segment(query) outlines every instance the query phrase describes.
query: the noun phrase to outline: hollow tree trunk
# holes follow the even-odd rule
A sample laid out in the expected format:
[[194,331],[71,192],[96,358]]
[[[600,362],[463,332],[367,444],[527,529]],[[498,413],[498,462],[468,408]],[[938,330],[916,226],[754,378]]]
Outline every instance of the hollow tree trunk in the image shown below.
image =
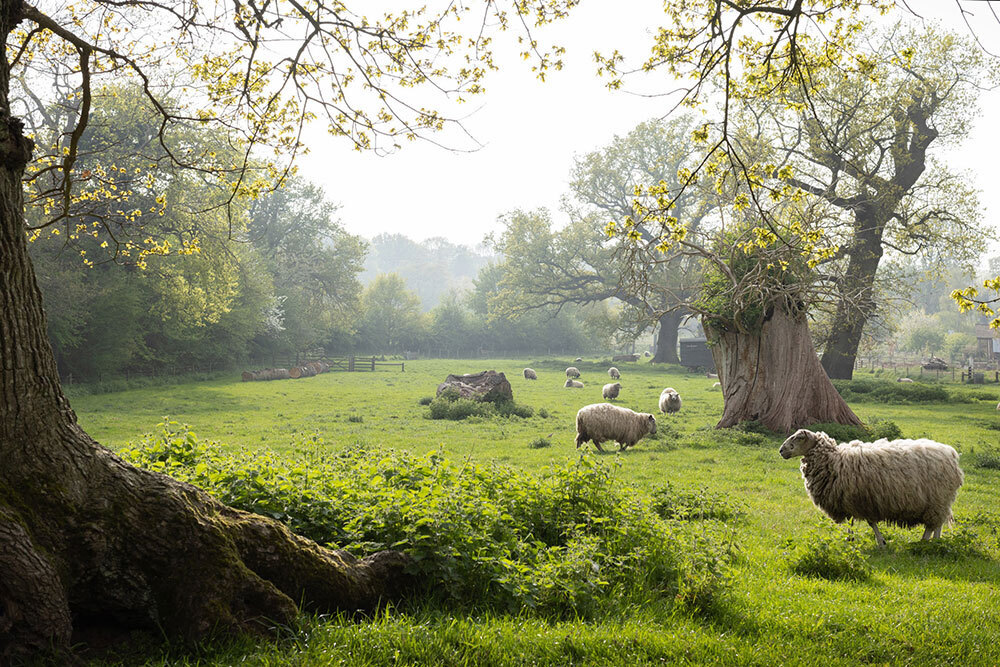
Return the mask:
[[708,321],[703,321],[724,394],[724,414],[716,427],[726,428],[747,420],[757,420],[768,429],[784,433],[819,422],[832,422],[857,425],[861,423],[837,392],[821,367],[813,346],[804,314],[790,314],[781,309],[775,309],[756,334],[748,334],[714,328]]
[[[299,602],[320,609],[372,609],[382,600],[398,596],[407,583],[405,555],[386,551],[361,561],[346,553],[324,549],[269,519],[228,508],[201,490],[160,474],[131,467],[83,433],[60,387],[38,289],[26,247],[21,177],[32,146],[22,135],[22,124],[9,116],[7,62],[0,59],[0,664],[37,651],[61,652],[99,627],[101,632],[147,628],[181,640],[196,640],[212,633],[286,623],[296,615]],[[5,37],[19,19],[8,0],[0,2],[0,31]]]
[[652,360],[653,363],[668,363],[679,364],[680,360],[677,353],[678,326],[685,313],[676,310],[664,314],[659,319],[659,325],[657,333],[655,354]]
[[858,351],[865,325],[875,309],[875,281],[880,261],[883,255],[882,239],[886,222],[892,210],[862,208],[855,212],[855,236],[836,311],[830,332],[825,343],[821,363],[828,376],[833,379],[852,379]]

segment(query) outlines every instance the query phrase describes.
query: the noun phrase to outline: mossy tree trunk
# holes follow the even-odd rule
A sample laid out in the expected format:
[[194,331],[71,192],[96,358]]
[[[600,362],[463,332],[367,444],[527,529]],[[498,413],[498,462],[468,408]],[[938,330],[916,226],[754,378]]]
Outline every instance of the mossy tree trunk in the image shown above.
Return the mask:
[[790,313],[775,307],[768,315],[757,332],[747,333],[722,328],[706,320],[704,324],[724,395],[724,414],[716,426],[722,428],[731,427],[743,421],[756,420],[770,430],[785,433],[819,422],[832,422],[857,425],[862,424],[837,392],[823,370],[812,343],[805,313]]
[[[130,467],[83,432],[61,388],[46,330],[45,316],[26,245],[21,178],[33,148],[19,121],[10,116],[8,67],[0,60],[0,665],[40,650],[62,652],[98,627],[102,633],[147,628],[181,640],[197,640],[211,633],[288,623],[297,613],[300,602],[320,610],[371,610],[383,599],[397,597],[407,584],[405,555],[385,551],[361,561],[344,552],[328,550],[293,534],[273,520],[228,508],[201,490],[160,474]],[[5,38],[21,19],[19,2],[0,0],[0,32]]]

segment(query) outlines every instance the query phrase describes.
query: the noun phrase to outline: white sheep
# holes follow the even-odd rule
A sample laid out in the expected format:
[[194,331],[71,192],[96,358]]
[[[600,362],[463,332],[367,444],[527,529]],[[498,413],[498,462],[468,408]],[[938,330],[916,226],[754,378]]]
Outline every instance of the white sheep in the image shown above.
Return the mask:
[[575,363],[581,363],[583,362],[583,358],[581,357],[579,357],[574,360]]
[[719,382],[715,382],[710,388],[711,391],[721,391],[721,383]]
[[603,398],[610,400],[616,399],[620,392],[622,385],[616,382],[603,385],[602,394]]
[[602,452],[601,442],[612,441],[619,443],[620,451],[634,445],[646,435],[656,433],[656,421],[654,415],[647,413],[638,413],[626,408],[606,403],[587,405],[579,410],[576,417],[576,444],[577,448],[589,440],[593,441],[598,450]]
[[537,374],[533,369],[529,368],[525,368],[523,371],[523,375],[525,379],[533,380],[537,380]]
[[569,378],[564,385],[565,388],[583,388],[584,384],[582,382]]
[[906,527],[925,525],[923,540],[940,537],[942,526],[952,519],[951,506],[963,481],[963,474],[958,464],[959,455],[954,448],[928,439],[879,440],[873,443],[854,441],[840,445],[825,433],[801,429],[784,441],[778,452],[784,459],[802,455],[801,470],[807,491],[815,505],[838,524],[848,518],[864,520],[873,528],[878,546],[885,547],[885,541],[877,526],[880,521]]
[[644,351],[643,356],[647,358],[651,357],[652,356],[650,351],[646,350],[648,351]]
[[620,379],[621,375],[619,370],[615,367],[610,367],[608,370],[608,375],[613,379]]
[[912,383],[915,381],[908,377],[899,377],[901,378],[897,378],[897,382],[900,383]]
[[568,378],[578,378],[581,374],[579,370],[575,367],[571,366],[566,369],[565,373]]
[[678,412],[681,408],[682,404],[681,398],[676,390],[668,387],[662,391],[659,400],[659,408],[662,413],[669,414]]

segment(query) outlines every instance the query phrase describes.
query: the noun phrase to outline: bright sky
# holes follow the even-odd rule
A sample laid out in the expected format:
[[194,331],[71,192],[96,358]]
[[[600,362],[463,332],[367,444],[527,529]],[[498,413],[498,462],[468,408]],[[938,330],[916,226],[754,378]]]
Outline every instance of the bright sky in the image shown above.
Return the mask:
[[[647,31],[658,19],[660,2],[628,2],[629,12],[616,11],[625,3],[592,0],[581,4],[568,20],[540,33],[546,41],[567,47],[564,71],[554,73],[541,84],[512,51],[497,58],[501,68],[486,81],[487,93],[466,104],[466,127],[484,147],[474,152],[450,152],[425,141],[407,145],[398,153],[385,157],[355,152],[345,143],[316,130],[307,139],[312,151],[299,162],[301,175],[324,187],[330,200],[342,203],[341,218],[347,230],[369,238],[383,232],[401,233],[417,240],[439,235],[457,243],[477,245],[487,233],[498,229],[497,216],[510,209],[546,206],[557,211],[560,197],[567,191],[573,157],[607,145],[615,135],[624,135],[641,121],[668,113],[674,98],[645,97],[620,91],[608,91],[596,76],[592,51],[614,48],[641,58],[649,41]],[[993,183],[1000,140],[1000,90],[983,94],[981,114],[969,143],[948,157],[951,166],[973,170],[989,220],[1000,213],[1000,189]],[[938,18],[953,29],[967,31],[954,3],[937,0],[909,0],[909,6],[926,18]],[[964,2],[973,25],[986,31],[983,43],[995,53],[1000,52],[1000,37],[985,2]]]

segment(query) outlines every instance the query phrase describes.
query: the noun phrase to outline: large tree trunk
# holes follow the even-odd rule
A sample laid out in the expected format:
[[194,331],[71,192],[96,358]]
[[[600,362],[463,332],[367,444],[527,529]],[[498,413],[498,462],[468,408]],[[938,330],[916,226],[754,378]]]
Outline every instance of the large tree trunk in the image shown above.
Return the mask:
[[875,312],[875,281],[883,250],[882,242],[886,223],[891,215],[895,201],[883,202],[876,205],[859,207],[855,212],[855,234],[850,250],[850,257],[844,278],[839,290],[840,298],[830,332],[826,339],[821,363],[828,376],[833,379],[852,379],[858,351],[864,329],[869,318]]
[[[328,550],[295,535],[275,521],[224,506],[203,491],[160,474],[131,467],[82,432],[60,386],[38,291],[26,246],[21,178],[32,144],[22,136],[22,125],[9,114],[6,61],[0,65],[0,346],[0,664],[39,651],[63,652],[97,628],[103,633],[144,628],[181,640],[196,640],[211,633],[288,623],[296,614],[299,602],[319,609],[370,610],[382,600],[398,596],[406,583],[406,557],[396,552],[383,552],[361,561],[344,552]],[[19,19],[9,0],[4,0],[0,14],[0,31],[5,37]]]
[[803,313],[790,314],[776,308],[765,320],[760,331],[752,334],[714,328],[709,321],[703,321],[724,394],[724,414],[716,427],[726,428],[747,420],[756,420],[770,430],[785,433],[819,422],[832,422],[857,425],[862,424],[837,392],[821,367],[810,337],[807,320]]
[[680,360],[677,353],[678,328],[685,313],[675,310],[662,315],[659,319],[656,341],[656,348],[652,363],[668,363],[679,364]]

